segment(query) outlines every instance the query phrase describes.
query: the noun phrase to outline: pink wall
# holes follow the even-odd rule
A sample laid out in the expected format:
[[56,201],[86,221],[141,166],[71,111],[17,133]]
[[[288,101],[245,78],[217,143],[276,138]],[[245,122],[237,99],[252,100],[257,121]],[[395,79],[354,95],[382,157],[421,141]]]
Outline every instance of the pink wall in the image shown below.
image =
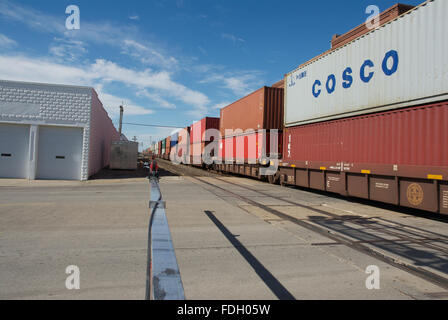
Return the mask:
[[108,115],[98,97],[97,93],[93,89],[92,100],[92,105],[90,125],[89,161],[89,176],[92,176],[103,168],[109,165],[111,142],[120,140],[119,134]]

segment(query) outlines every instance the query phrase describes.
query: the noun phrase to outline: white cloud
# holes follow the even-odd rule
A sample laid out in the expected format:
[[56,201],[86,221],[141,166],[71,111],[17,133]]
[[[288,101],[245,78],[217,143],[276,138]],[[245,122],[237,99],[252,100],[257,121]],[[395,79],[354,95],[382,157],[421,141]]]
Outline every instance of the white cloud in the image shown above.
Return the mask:
[[233,102],[220,102],[222,103],[218,103],[212,106],[211,105],[211,109],[215,110],[224,108],[225,107],[231,104]]
[[157,72],[153,72],[149,69],[141,71],[137,71],[130,69],[124,68],[112,62],[100,59],[97,59],[91,70],[95,74],[100,74],[105,81],[115,81],[122,82],[128,85],[143,89],[146,88],[150,88],[164,91],[165,94],[194,107],[202,108],[209,104],[209,100],[208,97],[200,92],[192,90],[172,80],[170,73],[165,71]]
[[69,39],[55,38],[54,43],[50,45],[49,52],[54,56],[62,61],[73,62],[77,60],[81,57],[88,53],[88,51],[85,47],[85,43],[79,40]]
[[133,57],[139,60],[142,64],[154,65],[170,69],[177,67],[179,61],[173,57],[167,55],[162,53],[157,50],[146,45],[131,39],[125,39],[122,44],[122,53]]
[[[127,25],[118,25],[108,22],[92,22],[82,19],[80,30],[67,30],[65,27],[65,21],[64,17],[49,15],[37,10],[28,7],[13,3],[7,0],[2,0],[0,3],[0,14],[10,20],[21,22],[29,27],[34,31],[52,34],[56,36],[61,41],[66,41],[66,45],[53,45],[50,49],[50,53],[60,56],[64,55],[68,60],[73,61],[83,53],[82,50],[90,43],[97,45],[107,45],[121,49],[121,53],[138,60],[144,64],[164,68],[173,69],[177,67],[179,63],[177,59],[169,55],[156,45],[147,41],[142,42],[136,39],[143,38],[139,34],[139,30],[137,26]],[[83,45],[80,48],[68,47],[67,44],[76,42]],[[139,15],[133,15],[128,18],[132,20],[139,20]],[[70,52],[75,52],[72,57]]]
[[175,109],[176,107],[175,105],[164,99],[158,94],[153,92],[147,92],[149,91],[145,89],[138,92],[137,93],[138,96],[142,96],[150,99],[158,104],[158,107],[170,109]]
[[198,106],[196,107],[191,109],[186,112],[187,115],[193,116],[198,118],[202,118],[207,114],[208,110],[208,108],[204,106]]
[[[202,66],[183,57],[182,62],[167,53],[161,48],[147,41],[141,41],[142,37],[137,26],[127,25],[117,25],[111,22],[90,22],[82,19],[80,30],[65,30],[65,15],[50,15],[32,8],[6,0],[0,0],[0,16],[8,20],[22,23],[34,31],[53,35],[54,40],[49,47],[50,56],[46,58],[31,58],[18,52],[13,56],[0,56],[0,77],[13,80],[26,81],[58,83],[93,86],[99,83],[119,82],[135,92],[147,89],[147,98],[166,108],[172,108],[176,105],[172,100],[183,102],[190,107],[189,114],[200,116],[206,115],[210,100],[206,95],[196,90],[191,89],[173,79],[173,72],[181,71],[197,74],[196,69],[207,73],[216,68],[212,66]],[[135,59],[141,63],[151,68],[140,70],[126,68],[108,60],[100,59],[91,64],[87,61],[79,62],[80,58],[87,57],[87,48],[95,48],[94,45],[108,45]],[[139,17],[133,14],[129,19]],[[239,37],[235,41],[245,41]],[[73,66],[73,62],[77,62],[79,66]]]
[[0,48],[10,48],[15,47],[17,46],[17,42],[9,38],[3,34],[0,33]]
[[6,0],[0,1],[0,15],[11,20],[22,22],[35,30],[40,32],[61,33],[65,31],[65,19],[55,19],[54,17],[33,9],[21,6]]
[[248,71],[244,72],[240,72],[234,73],[229,72],[221,74],[216,73],[210,75],[206,78],[200,81],[200,83],[219,83],[221,87],[226,88],[230,90],[235,94],[239,96],[248,94],[262,85],[263,83],[260,79],[262,72],[258,71]]
[[102,81],[101,77],[88,70],[79,68],[66,66],[41,59],[35,59],[17,56],[11,57],[0,56],[0,73],[3,79],[9,80],[52,83],[74,85],[80,85],[91,86],[95,88],[105,108],[112,118],[118,115],[117,107],[124,102],[126,109],[126,114],[133,115],[144,115],[154,113],[154,111],[143,107],[136,104],[131,100],[112,95],[104,92],[101,85],[98,81]]
[[43,82],[76,85],[92,85],[96,76],[79,67],[73,67],[61,64],[55,63],[45,59],[34,58],[30,58],[18,55],[10,56],[0,55],[0,74],[3,79],[21,81]]
[[98,96],[102,102],[104,107],[108,113],[112,117],[117,117],[119,114],[119,106],[122,105],[124,106],[124,111],[125,115],[146,115],[155,113],[153,110],[150,110],[138,105],[134,104],[131,100],[119,97],[109,94],[97,89]]
[[172,80],[170,74],[166,72],[152,72],[151,70],[137,71],[119,66],[115,63],[106,60],[98,59],[95,63],[81,67],[77,67],[69,66],[57,63],[40,58],[31,58],[23,56],[0,56],[0,73],[4,79],[22,81],[44,82],[74,85],[84,85],[93,86],[99,83],[106,84],[104,83],[115,82],[121,83],[131,88],[142,90],[149,89],[157,90],[158,94],[162,94],[166,95],[193,107],[193,112],[206,112],[209,101],[208,97],[200,92],[192,90]]
[[81,21],[81,28],[78,30],[67,30],[65,26],[65,16],[63,12],[60,16],[50,15],[26,6],[20,5],[7,0],[0,1],[0,15],[10,20],[21,22],[29,27],[34,31],[58,35],[73,39],[88,41],[92,41],[96,43],[107,44],[115,46],[121,44],[121,40],[136,34],[138,29],[133,26],[117,26],[107,22],[97,23],[92,23],[83,19]]

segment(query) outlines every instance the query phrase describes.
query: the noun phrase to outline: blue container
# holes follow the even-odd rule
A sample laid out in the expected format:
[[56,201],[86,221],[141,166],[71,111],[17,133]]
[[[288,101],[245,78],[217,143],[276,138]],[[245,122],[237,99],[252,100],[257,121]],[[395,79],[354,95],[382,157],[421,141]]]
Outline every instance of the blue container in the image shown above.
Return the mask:
[[173,134],[171,137],[170,146],[171,148],[175,147],[178,143],[178,138],[179,134],[177,133]]

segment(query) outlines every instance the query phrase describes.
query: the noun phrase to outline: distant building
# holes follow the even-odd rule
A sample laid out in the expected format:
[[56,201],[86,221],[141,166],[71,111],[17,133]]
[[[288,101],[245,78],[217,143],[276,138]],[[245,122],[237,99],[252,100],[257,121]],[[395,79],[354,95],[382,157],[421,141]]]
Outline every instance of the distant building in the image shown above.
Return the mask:
[[119,135],[93,88],[84,87],[7,81],[0,81],[0,178],[48,179],[63,180],[86,180],[103,168],[109,165],[111,141],[121,140]]

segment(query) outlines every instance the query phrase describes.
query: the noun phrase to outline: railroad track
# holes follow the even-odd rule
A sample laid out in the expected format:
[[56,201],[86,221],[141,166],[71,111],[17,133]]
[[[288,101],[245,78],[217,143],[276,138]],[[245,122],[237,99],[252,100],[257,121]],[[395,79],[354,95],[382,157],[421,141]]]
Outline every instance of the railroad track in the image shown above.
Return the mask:
[[[243,185],[217,177],[207,177],[207,180],[223,183],[252,192],[264,198],[268,197],[285,203],[289,205],[300,207],[316,213],[322,216],[309,219],[299,219],[255,200],[255,196],[245,196],[240,193],[210,182],[200,177],[189,176],[207,190],[213,193],[225,201],[229,201],[229,197],[214,191],[220,190],[248,204],[259,208],[283,220],[290,222],[328,238],[334,242],[325,245],[343,245],[425,280],[448,291],[448,278],[443,275],[446,271],[446,264],[448,260],[448,236],[395,222],[379,217],[365,217],[351,212],[347,215],[340,215],[318,208],[280,197]],[[391,253],[411,260],[412,256],[405,256],[405,253],[412,250],[423,255],[437,257],[436,262],[442,265],[436,272],[402,261],[386,253]],[[347,224],[353,224],[357,229],[347,227]],[[422,248],[416,251],[415,246]],[[382,235],[390,238],[381,238]],[[435,264],[432,268],[437,267]]]
[[[343,216],[301,204],[297,202],[274,196],[262,191],[219,178],[215,178],[219,180],[238,187],[246,189],[277,200],[282,201],[291,205],[310,209],[336,220],[339,219],[348,221],[368,230],[373,230],[390,236],[394,236],[397,238],[392,240],[388,239],[379,239],[363,242],[392,242],[390,241],[416,242],[429,249],[437,250],[444,254],[448,254],[448,237],[441,234],[432,232],[418,228],[391,221],[380,217],[371,217],[367,218],[361,215],[357,215],[352,212],[342,211],[350,215]],[[437,242],[445,244],[447,246],[445,247],[427,242]],[[375,223],[375,227],[371,225]]]

